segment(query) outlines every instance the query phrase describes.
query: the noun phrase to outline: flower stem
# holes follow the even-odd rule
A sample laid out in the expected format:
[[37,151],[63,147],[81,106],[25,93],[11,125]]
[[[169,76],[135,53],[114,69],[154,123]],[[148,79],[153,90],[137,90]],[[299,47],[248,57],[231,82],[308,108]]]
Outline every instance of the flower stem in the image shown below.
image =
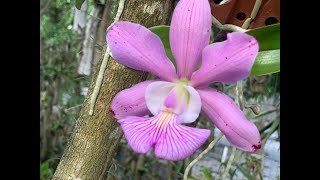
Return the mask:
[[208,146],[204,151],[199,154],[199,156],[190,163],[185,170],[185,171],[184,175],[183,180],[187,180],[188,175],[190,170],[194,164],[200,160],[203,156],[211,150],[214,146],[223,136],[223,135],[221,132]]
[[236,99],[236,103],[240,108],[242,111],[244,108],[244,106],[245,102],[244,104],[243,91],[242,80],[241,80],[237,82],[236,90],[236,94],[237,98]]
[[260,114],[253,117],[250,119],[257,119],[258,118],[272,113],[275,112],[279,111],[279,108],[275,108],[277,109],[274,109],[260,113]]
[[231,167],[232,162],[233,164],[234,155],[235,157],[236,147],[233,147],[232,150],[232,152],[229,158],[225,171],[222,177],[222,180],[225,180],[229,171]]

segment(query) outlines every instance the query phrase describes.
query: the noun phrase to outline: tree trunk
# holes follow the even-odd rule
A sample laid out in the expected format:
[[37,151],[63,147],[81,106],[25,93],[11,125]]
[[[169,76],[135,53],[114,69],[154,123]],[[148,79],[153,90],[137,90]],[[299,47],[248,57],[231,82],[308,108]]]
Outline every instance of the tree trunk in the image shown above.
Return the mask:
[[86,75],[89,76],[91,72],[91,64],[93,57],[93,53],[95,48],[95,44],[98,26],[99,24],[100,18],[102,15],[104,7],[95,3],[93,10],[92,11],[92,15],[90,19],[86,28],[85,37],[83,44],[83,47],[82,54],[78,70],[78,74],[82,75]]
[[97,30],[96,42],[97,48],[94,49],[93,61],[92,62],[93,67],[94,69],[96,65],[97,67],[97,64],[100,58],[103,53],[101,48],[99,47],[103,47],[106,43],[106,33],[107,27],[111,24],[113,20],[111,17],[111,9],[112,11],[111,5],[119,2],[112,0],[108,0],[105,2],[105,6],[103,12],[102,19],[99,25],[98,32]]
[[86,18],[88,6],[88,0],[85,0],[82,5],[80,10],[75,7],[74,8],[75,14],[74,16],[73,31],[77,33],[77,34],[81,34],[83,29],[85,28],[87,20],[86,22]]
[[[60,162],[53,177],[54,180],[71,180],[75,179],[88,180],[92,180],[105,179],[108,170],[111,164],[113,156],[116,151],[122,135],[122,131],[117,122],[109,111],[110,102],[116,93],[146,79],[147,73],[130,69],[123,66],[114,61],[114,59],[110,58],[105,73],[99,95],[97,99],[93,115],[89,116],[89,105],[91,94],[93,90],[103,56],[102,56],[94,73],[88,93],[81,110],[80,115],[77,121],[73,132],[66,147]],[[167,21],[172,11],[173,2],[166,0],[127,0],[122,14],[121,19],[141,24],[147,27],[155,26]]]

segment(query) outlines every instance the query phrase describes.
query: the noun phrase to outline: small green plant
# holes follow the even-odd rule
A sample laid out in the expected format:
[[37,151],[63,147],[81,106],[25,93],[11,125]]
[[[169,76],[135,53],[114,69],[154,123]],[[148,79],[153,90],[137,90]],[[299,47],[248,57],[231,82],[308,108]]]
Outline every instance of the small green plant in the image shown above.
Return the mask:
[[53,169],[49,167],[49,163],[50,162],[46,161],[40,164],[40,180],[48,180],[52,177],[53,173]]

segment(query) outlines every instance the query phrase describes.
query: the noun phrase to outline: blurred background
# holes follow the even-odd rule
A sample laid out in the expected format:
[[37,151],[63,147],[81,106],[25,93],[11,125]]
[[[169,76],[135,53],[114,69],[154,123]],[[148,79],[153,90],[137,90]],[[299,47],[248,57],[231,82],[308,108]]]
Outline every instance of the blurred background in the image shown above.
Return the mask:
[[[112,22],[116,12],[118,4],[118,0],[86,0],[80,10],[76,9],[74,0],[40,0],[40,28],[41,32],[40,37],[40,98],[41,107],[40,112],[40,179],[44,180],[51,179],[78,116],[91,79],[92,70],[101,56],[103,45],[105,45],[105,31]],[[264,148],[256,153],[246,153],[236,150],[235,159],[229,172],[230,179],[263,179],[267,180],[280,179],[280,73],[275,73],[270,75],[251,77],[243,81],[244,98],[246,103],[252,106],[244,109],[245,115],[259,127]],[[148,180],[159,179],[182,179],[185,168],[200,152],[204,150],[219,132],[205,116],[201,115],[193,125],[199,127],[210,129],[214,132],[206,144],[191,157],[183,161],[174,162],[156,159],[152,153],[143,156],[132,152],[128,147],[125,138],[122,139],[118,151],[108,172],[108,179],[144,179]],[[195,179],[219,179],[224,172],[232,147],[223,137],[219,142],[204,158],[194,165],[189,176]],[[236,83],[228,86],[221,84],[213,84],[212,86],[226,93],[234,100]],[[213,28],[216,41],[224,34]],[[253,112],[259,107],[260,111],[258,115]]]

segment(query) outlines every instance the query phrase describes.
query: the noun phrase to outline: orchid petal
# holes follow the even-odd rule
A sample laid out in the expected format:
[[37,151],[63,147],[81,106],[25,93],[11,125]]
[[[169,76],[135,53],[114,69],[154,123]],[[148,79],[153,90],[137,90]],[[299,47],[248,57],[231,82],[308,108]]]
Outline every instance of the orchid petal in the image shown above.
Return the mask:
[[162,112],[157,115],[157,116],[150,118],[130,116],[124,119],[118,121],[121,125],[129,145],[135,152],[140,153],[145,153],[149,151],[154,145],[155,149],[155,153],[156,157],[168,160],[174,160],[172,161],[182,160],[188,157],[194,153],[207,139],[210,135],[210,130],[194,128],[181,125],[178,121],[179,116],[172,113]]
[[117,62],[131,68],[138,70],[146,71],[155,75],[164,80],[171,81],[177,79],[177,77],[174,66],[171,61],[167,58],[164,47],[159,37],[146,28],[138,24],[127,22],[122,21],[114,24],[107,33],[107,41],[113,56]]
[[150,80],[148,80],[135,85],[133,87],[120,91],[113,99],[110,108],[110,110],[115,118],[120,119],[124,118],[128,116],[144,116],[150,113],[149,112],[145,100],[145,93],[147,86],[156,81]]
[[174,88],[175,84],[175,83],[168,82],[162,81],[158,81],[151,83],[147,88],[145,94],[145,98],[146,104],[148,108],[153,115],[157,115],[161,109],[162,106],[166,97],[170,91]]
[[196,67],[198,63],[201,58],[201,53],[204,47],[208,45],[210,37],[211,29],[211,13],[210,6],[208,0],[180,0],[175,9],[173,13],[170,29],[170,34],[169,34],[171,50],[177,64],[178,75],[181,77],[185,77],[189,78]]
[[182,116],[181,121],[181,123],[191,123],[195,121],[198,118],[201,111],[201,99],[197,91],[191,86],[185,86],[186,89],[189,93],[189,101],[187,106],[185,110],[181,116]]
[[135,152],[144,154],[148,152],[153,146],[155,142],[155,139],[153,139],[154,133],[156,132],[154,123],[150,123],[154,120],[151,118],[139,117],[133,116],[129,116],[125,118],[117,121],[120,123],[125,136],[128,142],[128,144]]
[[245,151],[254,152],[261,148],[261,144],[260,135],[258,130],[256,126],[250,121],[248,121],[242,112],[230,98],[224,94],[213,89],[205,88],[207,89],[197,89],[202,101],[202,109],[209,118],[224,134],[230,143],[240,149]]
[[203,50],[202,55],[202,65],[199,70],[195,72],[192,76],[191,80],[194,87],[206,86],[210,83],[217,82],[223,82],[229,84],[231,84],[239,80],[246,79],[249,75],[255,59],[258,53],[259,46],[257,40],[253,37],[244,33],[237,32],[227,34],[227,40],[222,42],[215,43],[208,46]]
[[182,160],[192,155],[198,148],[202,146],[205,141],[207,140],[210,135],[210,130],[204,129],[194,128],[186,126],[179,124],[177,119],[173,119],[164,129],[164,133],[161,134],[155,146],[155,156],[163,159],[175,161]]

